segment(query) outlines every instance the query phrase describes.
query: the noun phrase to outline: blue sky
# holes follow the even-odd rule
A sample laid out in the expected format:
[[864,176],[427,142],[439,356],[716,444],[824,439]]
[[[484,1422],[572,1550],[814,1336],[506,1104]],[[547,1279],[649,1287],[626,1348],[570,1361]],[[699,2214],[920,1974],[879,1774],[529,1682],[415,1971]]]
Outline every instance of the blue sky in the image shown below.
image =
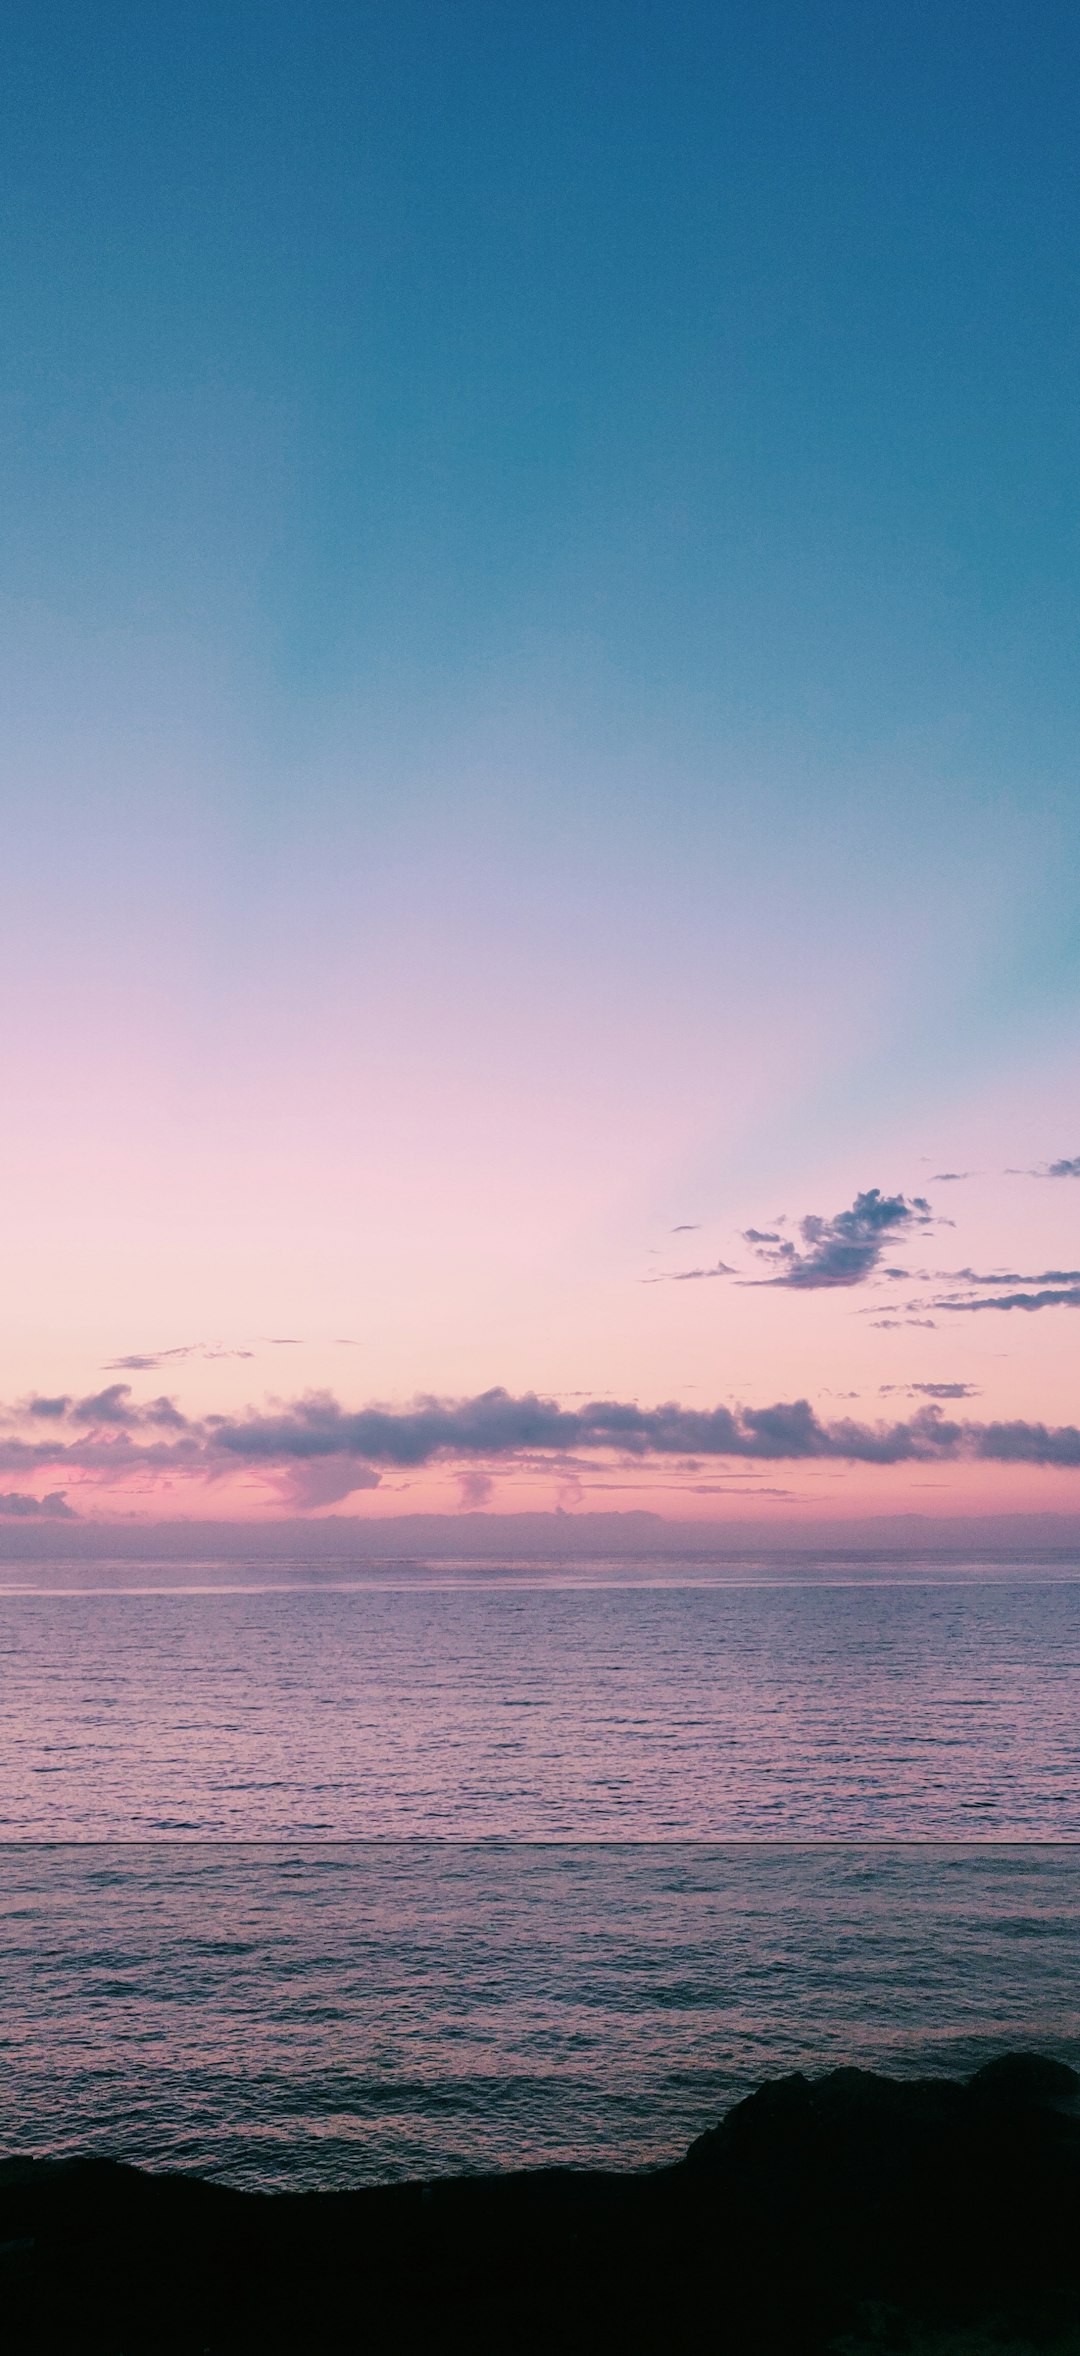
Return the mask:
[[[560,1390],[601,1379],[605,1319],[623,1388],[650,1391],[656,1336],[593,1287],[624,1282],[685,1209],[730,1231],[775,1207],[834,1214],[871,1183],[914,1191],[939,1153],[1029,1168],[1075,1149],[1077,618],[1077,16],[1067,7],[497,5],[60,7],[43,0],[4,19],[0,266],[5,322],[0,564],[9,844],[1,961],[21,1004],[6,1085],[17,1137],[6,1188],[17,1239],[11,1385],[136,1346],[135,1305],[163,1344],[193,1287],[202,1324],[305,1323],[322,1335],[304,1379],[328,1381],[335,1310],[370,1336],[356,1381],[363,1397],[526,1377]],[[787,1328],[750,1370],[778,1396],[806,1374]],[[723,1328],[687,1343],[697,1382],[733,1383]],[[233,1293],[228,1278],[265,1213],[265,1255]]]

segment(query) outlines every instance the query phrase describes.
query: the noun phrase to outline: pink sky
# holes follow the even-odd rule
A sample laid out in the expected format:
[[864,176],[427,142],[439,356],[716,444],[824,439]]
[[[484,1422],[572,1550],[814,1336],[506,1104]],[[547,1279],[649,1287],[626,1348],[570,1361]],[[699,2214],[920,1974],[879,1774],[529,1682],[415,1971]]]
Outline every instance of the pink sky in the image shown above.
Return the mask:
[[[37,1079],[40,1120],[10,1158],[4,1349],[8,1513],[19,1519],[34,1498],[89,1518],[261,1518],[288,1513],[647,1508],[674,1519],[800,1521],[912,1510],[931,1515],[1080,1509],[1079,1462],[988,1461],[977,1437],[906,1463],[825,1457],[634,1453],[576,1445],[443,1452],[412,1466],[332,1450],[307,1458],[290,1446],[238,1462],[190,1442],[166,1455],[175,1426],[138,1427],[150,1401],[173,1402],[176,1435],[220,1416],[242,1427],[326,1393],[349,1412],[376,1402],[403,1415],[418,1396],[465,1401],[498,1385],[513,1397],[536,1393],[572,1412],[590,1400],[753,1409],[806,1399],[822,1427],[894,1425],[929,1411],[967,1426],[1074,1424],[1076,1311],[1069,1305],[977,1307],[1071,1272],[1080,1259],[1080,1179],[1043,1174],[1069,1143],[1049,1105],[1062,1083],[1057,1058],[1023,1102],[969,1104],[916,1156],[883,1137],[782,1180],[784,1074],[768,1093],[750,1072],[724,1123],[693,1126],[691,1090],[664,1079],[653,1126],[634,1127],[618,1094],[567,1105],[560,1150],[531,1100],[527,1076],[508,1073],[499,1124],[479,1098],[447,1093],[437,1113],[438,1154],[423,1149],[433,1107],[355,1089],[347,1110],[317,1072],[280,1107],[249,1079],[215,1107],[198,1075],[185,1102],[128,1087],[71,1120],[76,1059],[59,1100]],[[828,1226],[862,1194],[866,1163],[905,1210],[852,1282],[774,1283],[781,1244],[813,1261],[801,1222],[815,1212]],[[82,1402],[126,1384],[119,1406],[74,1421],[27,1410],[34,1396]]]

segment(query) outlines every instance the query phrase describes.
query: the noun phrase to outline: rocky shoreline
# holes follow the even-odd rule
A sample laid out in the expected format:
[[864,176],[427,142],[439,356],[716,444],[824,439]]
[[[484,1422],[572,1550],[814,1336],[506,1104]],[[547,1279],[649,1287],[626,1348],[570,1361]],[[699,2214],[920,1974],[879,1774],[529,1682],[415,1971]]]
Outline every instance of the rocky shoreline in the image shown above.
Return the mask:
[[768,2082],[695,2142],[681,2163],[643,2173],[542,2170],[337,2193],[256,2195],[177,2176],[155,2176],[105,2160],[10,2159],[0,2165],[0,2330],[12,2356],[248,2356],[248,2352],[425,2349],[447,2343],[478,2350],[731,2351],[731,2356],[859,2356],[871,2350],[1080,2356],[1080,2077],[1059,2061],[1008,2054],[966,2080],[900,2080],[852,2069]]

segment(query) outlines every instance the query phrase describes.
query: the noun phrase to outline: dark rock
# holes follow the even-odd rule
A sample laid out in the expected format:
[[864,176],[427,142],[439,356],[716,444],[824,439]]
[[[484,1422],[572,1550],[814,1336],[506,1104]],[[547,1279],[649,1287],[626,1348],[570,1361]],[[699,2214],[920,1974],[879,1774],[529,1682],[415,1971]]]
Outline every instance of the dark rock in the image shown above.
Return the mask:
[[259,2196],[99,2161],[14,2160],[0,2166],[0,2332],[11,2356],[319,2356],[319,2351],[427,2349],[444,2341],[482,2351],[720,2352],[720,2356],[824,2356],[830,2350],[920,2346],[1050,2348],[1080,2324],[1080,2086],[1074,2073],[1034,2055],[1010,2055],[963,2083],[937,2078],[902,2081],[855,2069],[777,2080],[740,2103],[675,2166],[639,2174],[546,2170],[335,2194]]
[[971,2091],[980,2097],[999,2104],[1020,2107],[1068,2102],[1080,2097],[1080,2074],[1061,2061],[1025,2052],[997,2056],[975,2073],[968,2083]]

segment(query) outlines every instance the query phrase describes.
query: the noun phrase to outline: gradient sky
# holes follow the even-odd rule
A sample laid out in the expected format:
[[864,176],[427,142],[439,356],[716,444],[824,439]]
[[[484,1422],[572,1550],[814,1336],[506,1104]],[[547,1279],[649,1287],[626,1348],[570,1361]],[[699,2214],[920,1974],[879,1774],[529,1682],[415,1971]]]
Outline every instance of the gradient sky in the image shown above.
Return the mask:
[[[38,1497],[90,1514],[578,1503],[701,1515],[1080,1506],[1080,1442],[987,1451],[986,1426],[1074,1426],[1080,1285],[1080,1157],[1078,299],[1080,22],[1073,7],[595,0],[116,5],[13,1],[0,31],[2,350],[3,1159],[0,1491],[17,1517]],[[821,1426],[962,1412],[979,1430],[895,1461],[608,1450],[593,1441],[438,1448],[411,1466],[340,1447],[272,1402],[466,1400],[495,1387],[560,1401],[812,1406]],[[748,1227],[812,1253],[801,1219],[834,1219],[872,1189],[905,1202],[882,1251],[840,1284],[759,1257]],[[138,1418],[160,1394],[177,1402],[181,1454]],[[224,1462],[208,1415],[263,1434]],[[28,1415],[34,1396],[89,1405]]]

